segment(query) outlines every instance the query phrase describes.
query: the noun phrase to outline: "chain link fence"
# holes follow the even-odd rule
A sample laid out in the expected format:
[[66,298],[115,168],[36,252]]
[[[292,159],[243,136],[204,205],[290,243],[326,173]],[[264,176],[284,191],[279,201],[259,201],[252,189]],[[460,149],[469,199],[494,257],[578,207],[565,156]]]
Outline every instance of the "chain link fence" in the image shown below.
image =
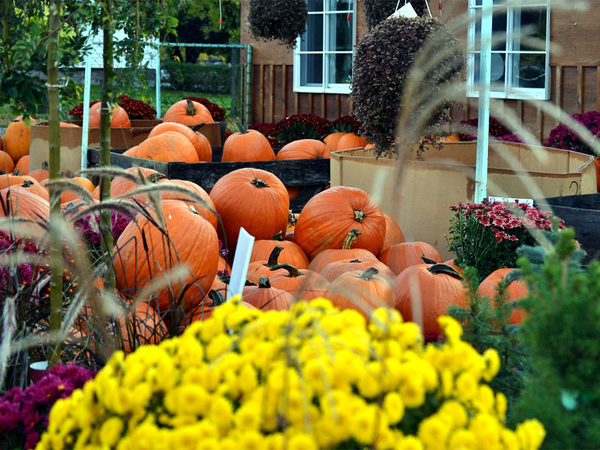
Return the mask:
[[[225,120],[231,127],[240,122],[245,125],[250,124],[251,100],[251,86],[252,46],[235,44],[160,43],[154,42],[144,46],[144,56],[139,68],[131,69],[123,58],[115,58],[114,66],[118,79],[117,92],[147,103],[157,110],[157,117],[162,117],[170,105],[186,97],[194,97],[205,98],[225,110]],[[81,64],[64,69],[67,81],[65,88],[61,91],[69,95],[68,85],[81,86],[84,93],[92,91],[90,100],[99,100],[103,74],[102,43],[101,39],[93,42],[91,50]],[[117,32],[114,38],[116,42],[120,37]]]

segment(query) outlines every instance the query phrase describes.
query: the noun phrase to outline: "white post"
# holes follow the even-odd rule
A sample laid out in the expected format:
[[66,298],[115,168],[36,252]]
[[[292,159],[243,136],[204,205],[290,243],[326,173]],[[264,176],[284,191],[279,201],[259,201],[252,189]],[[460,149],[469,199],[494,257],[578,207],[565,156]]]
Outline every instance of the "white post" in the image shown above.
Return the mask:
[[156,43],[155,70],[155,78],[156,100],[156,104],[157,118],[162,117],[161,112],[161,76],[160,53],[160,42],[157,38]]
[[478,126],[477,139],[477,149],[475,183],[475,203],[480,203],[487,197],[488,152],[489,138],[489,134],[491,67],[492,14],[492,0],[483,0],[482,7],[481,34],[480,57],[480,72]]
[[250,235],[242,226],[240,230],[233,262],[229,285],[226,299],[228,300],[233,296],[242,294],[246,279],[248,268],[255,239],[254,236]]
[[91,61],[92,57],[91,52],[88,52],[85,57],[85,68],[84,85],[83,108],[82,138],[81,151],[81,170],[87,169],[88,149],[89,116],[89,109],[91,85]]

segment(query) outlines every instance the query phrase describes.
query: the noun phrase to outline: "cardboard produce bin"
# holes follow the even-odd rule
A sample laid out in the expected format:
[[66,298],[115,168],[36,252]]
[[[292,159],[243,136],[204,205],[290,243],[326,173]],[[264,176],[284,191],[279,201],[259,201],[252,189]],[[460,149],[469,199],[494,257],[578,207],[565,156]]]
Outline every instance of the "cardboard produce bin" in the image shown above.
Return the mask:
[[[82,128],[70,127],[61,127],[61,169],[67,176],[81,170],[81,160]],[[132,127],[126,128],[111,128],[111,149],[127,149],[137,145],[147,138],[153,127],[161,123],[163,119],[153,120],[131,120]],[[47,122],[32,124],[30,142],[30,170],[46,168],[49,160],[49,128]],[[226,123],[205,124],[198,131],[206,136],[212,146],[220,146],[225,130]],[[98,148],[100,144],[99,128],[90,128],[88,132],[88,148]],[[76,125],[81,125],[81,121],[73,121]]]
[[[331,186],[342,185],[361,188],[370,194],[379,204],[383,211],[397,220],[407,240],[429,242],[447,259],[455,256],[446,250],[446,238],[452,213],[448,207],[462,203],[474,202],[475,180],[476,142],[471,142],[444,143],[442,150],[430,148],[423,154],[424,161],[418,161],[413,150],[404,161],[388,158],[376,158],[370,150],[354,149],[331,153]],[[542,147],[529,148],[521,143],[489,143],[487,196],[514,198],[537,198],[596,193],[596,175],[593,156],[575,152]]]

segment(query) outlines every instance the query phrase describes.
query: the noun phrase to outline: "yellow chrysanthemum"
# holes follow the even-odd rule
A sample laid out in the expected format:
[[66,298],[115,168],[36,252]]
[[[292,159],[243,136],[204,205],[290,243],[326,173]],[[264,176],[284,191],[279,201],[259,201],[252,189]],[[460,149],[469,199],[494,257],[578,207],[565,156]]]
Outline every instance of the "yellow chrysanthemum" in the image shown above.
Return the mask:
[[229,400],[220,396],[216,396],[211,401],[207,417],[211,419],[219,429],[222,432],[227,431],[231,427],[233,416],[233,406]]
[[531,419],[525,421],[517,426],[516,433],[522,449],[525,450],[532,450],[537,449],[541,446],[546,434],[544,427],[537,419]]
[[507,406],[507,400],[504,394],[500,392],[496,393],[496,399],[495,408],[497,417],[501,420],[505,420],[506,416]]
[[465,408],[462,404],[457,401],[453,400],[446,400],[442,405],[439,410],[438,414],[445,416],[449,418],[452,424],[453,429],[457,429],[466,427],[468,420],[468,416],[467,412]]
[[100,428],[100,443],[108,447],[113,447],[117,442],[121,436],[124,428],[124,424],[121,418],[114,416],[109,418],[104,422]]
[[392,325],[402,323],[402,318],[400,314],[397,310],[390,308],[377,308],[371,315],[370,322],[368,326],[368,329],[371,335],[376,339],[383,339],[391,336]]
[[456,394],[459,399],[464,402],[468,402],[476,396],[478,392],[478,384],[475,378],[471,374],[467,372],[463,372],[458,376],[456,380],[455,387]]
[[374,398],[382,393],[384,382],[384,374],[382,368],[382,364],[378,361],[372,361],[362,370],[358,374],[357,387],[360,394],[365,398],[370,399]]
[[230,336],[226,334],[219,334],[212,339],[206,346],[206,359],[209,361],[213,361],[217,358],[225,353],[231,349],[232,340]]
[[470,421],[469,429],[476,436],[479,448],[497,448],[500,444],[500,433],[502,426],[496,418],[489,414],[481,413],[483,414],[478,414]]
[[407,408],[417,408],[421,406],[425,401],[425,390],[423,384],[419,381],[414,381],[409,379],[404,382],[400,388],[400,392],[402,399],[404,403]]
[[459,341],[462,335],[462,328],[458,322],[453,318],[449,316],[441,316],[438,318],[438,322],[442,328],[451,345]]
[[487,385],[483,384],[479,386],[477,398],[477,403],[478,409],[482,412],[495,414],[494,408],[495,406],[495,395],[492,389]]
[[447,421],[437,415],[433,415],[422,420],[419,426],[417,435],[426,449],[443,449],[446,447],[446,443],[451,430]]
[[398,442],[394,450],[424,450],[424,445],[417,437],[408,435],[410,436],[405,436],[400,440]]
[[[473,433],[467,430],[463,429],[456,430],[458,431],[453,432],[449,439],[448,446],[448,450],[479,450],[477,439]],[[518,449],[512,448],[514,450]]]
[[324,356],[307,362],[302,369],[302,375],[305,381],[312,391],[317,395],[322,395],[327,390],[331,388],[332,380],[332,372],[330,362]]
[[492,381],[497,374],[499,370],[501,365],[499,356],[496,350],[491,348],[484,351],[483,358],[485,362],[485,369],[482,375],[484,380],[488,382]]
[[423,342],[423,339],[421,329],[419,325],[413,322],[405,322],[395,327],[398,341],[404,349],[420,349]]
[[371,445],[374,441],[378,417],[377,408],[371,405],[369,405],[356,413],[351,419],[351,434],[357,441],[364,445]]
[[400,422],[404,415],[405,409],[404,404],[401,397],[399,393],[395,392],[388,392],[384,398],[383,405],[383,409],[387,415],[390,424],[394,425]]
[[249,402],[244,404],[235,412],[234,419],[236,428],[240,430],[259,430],[261,423],[261,418],[259,413],[260,409],[260,405],[253,402]]
[[316,450],[319,448],[313,436],[301,433],[291,436],[287,446],[288,450]]

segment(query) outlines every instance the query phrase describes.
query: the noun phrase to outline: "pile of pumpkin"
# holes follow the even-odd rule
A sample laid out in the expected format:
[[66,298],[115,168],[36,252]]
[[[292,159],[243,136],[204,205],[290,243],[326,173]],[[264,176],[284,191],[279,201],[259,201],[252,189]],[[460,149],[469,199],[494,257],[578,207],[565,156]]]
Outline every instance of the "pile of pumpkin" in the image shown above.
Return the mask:
[[[135,340],[153,342],[194,321],[204,319],[223,301],[227,291],[227,280],[241,227],[256,238],[242,298],[247,306],[264,309],[286,309],[297,299],[329,298],[337,307],[356,309],[368,319],[371,310],[383,305],[397,308],[405,319],[421,322],[425,334],[440,333],[437,316],[444,314],[449,304],[466,305],[467,298],[458,267],[443,259],[438,251],[427,242],[406,242],[399,224],[388,215],[362,190],[343,186],[330,188],[314,196],[297,215],[290,214],[289,203],[292,194],[274,174],[255,168],[238,169],[222,177],[209,192],[191,181],[167,179],[151,169],[131,168],[126,171],[141,176],[141,183],[154,182],[160,186],[160,213],[151,209],[129,224],[116,243],[114,265],[118,295],[134,306]],[[326,158],[335,150],[368,146],[368,142],[350,133],[336,133],[326,137],[324,142],[308,139],[291,142],[275,154],[267,139],[258,131],[248,130],[233,134],[224,142],[223,161]],[[179,109],[179,119],[190,116],[192,106],[202,123],[211,123],[210,114],[203,105],[184,100],[171,107],[163,120],[133,152],[135,156],[169,155],[186,147],[192,163],[200,160],[200,148],[206,148],[201,134],[190,129],[191,123],[169,122],[169,111]],[[12,189],[13,214],[22,214],[32,219],[48,216],[48,192],[35,178],[14,174],[1,177]],[[141,186],[130,178],[116,177],[111,184],[111,197],[150,205],[148,194],[134,192]],[[491,275],[480,287],[482,294],[493,297],[496,284],[509,269]],[[152,283],[178,265],[186,268],[161,284]],[[525,287],[516,281],[512,299],[523,297]],[[96,202],[100,198],[99,187],[86,185]],[[220,255],[220,241],[229,252],[229,260]],[[516,323],[521,319],[518,309],[511,319]],[[123,116],[116,111],[113,121]],[[212,158],[204,152],[206,162]],[[64,194],[78,195],[75,190]],[[180,313],[175,321],[173,311]],[[126,350],[136,346],[127,343]],[[65,197],[64,204],[74,199]]]

